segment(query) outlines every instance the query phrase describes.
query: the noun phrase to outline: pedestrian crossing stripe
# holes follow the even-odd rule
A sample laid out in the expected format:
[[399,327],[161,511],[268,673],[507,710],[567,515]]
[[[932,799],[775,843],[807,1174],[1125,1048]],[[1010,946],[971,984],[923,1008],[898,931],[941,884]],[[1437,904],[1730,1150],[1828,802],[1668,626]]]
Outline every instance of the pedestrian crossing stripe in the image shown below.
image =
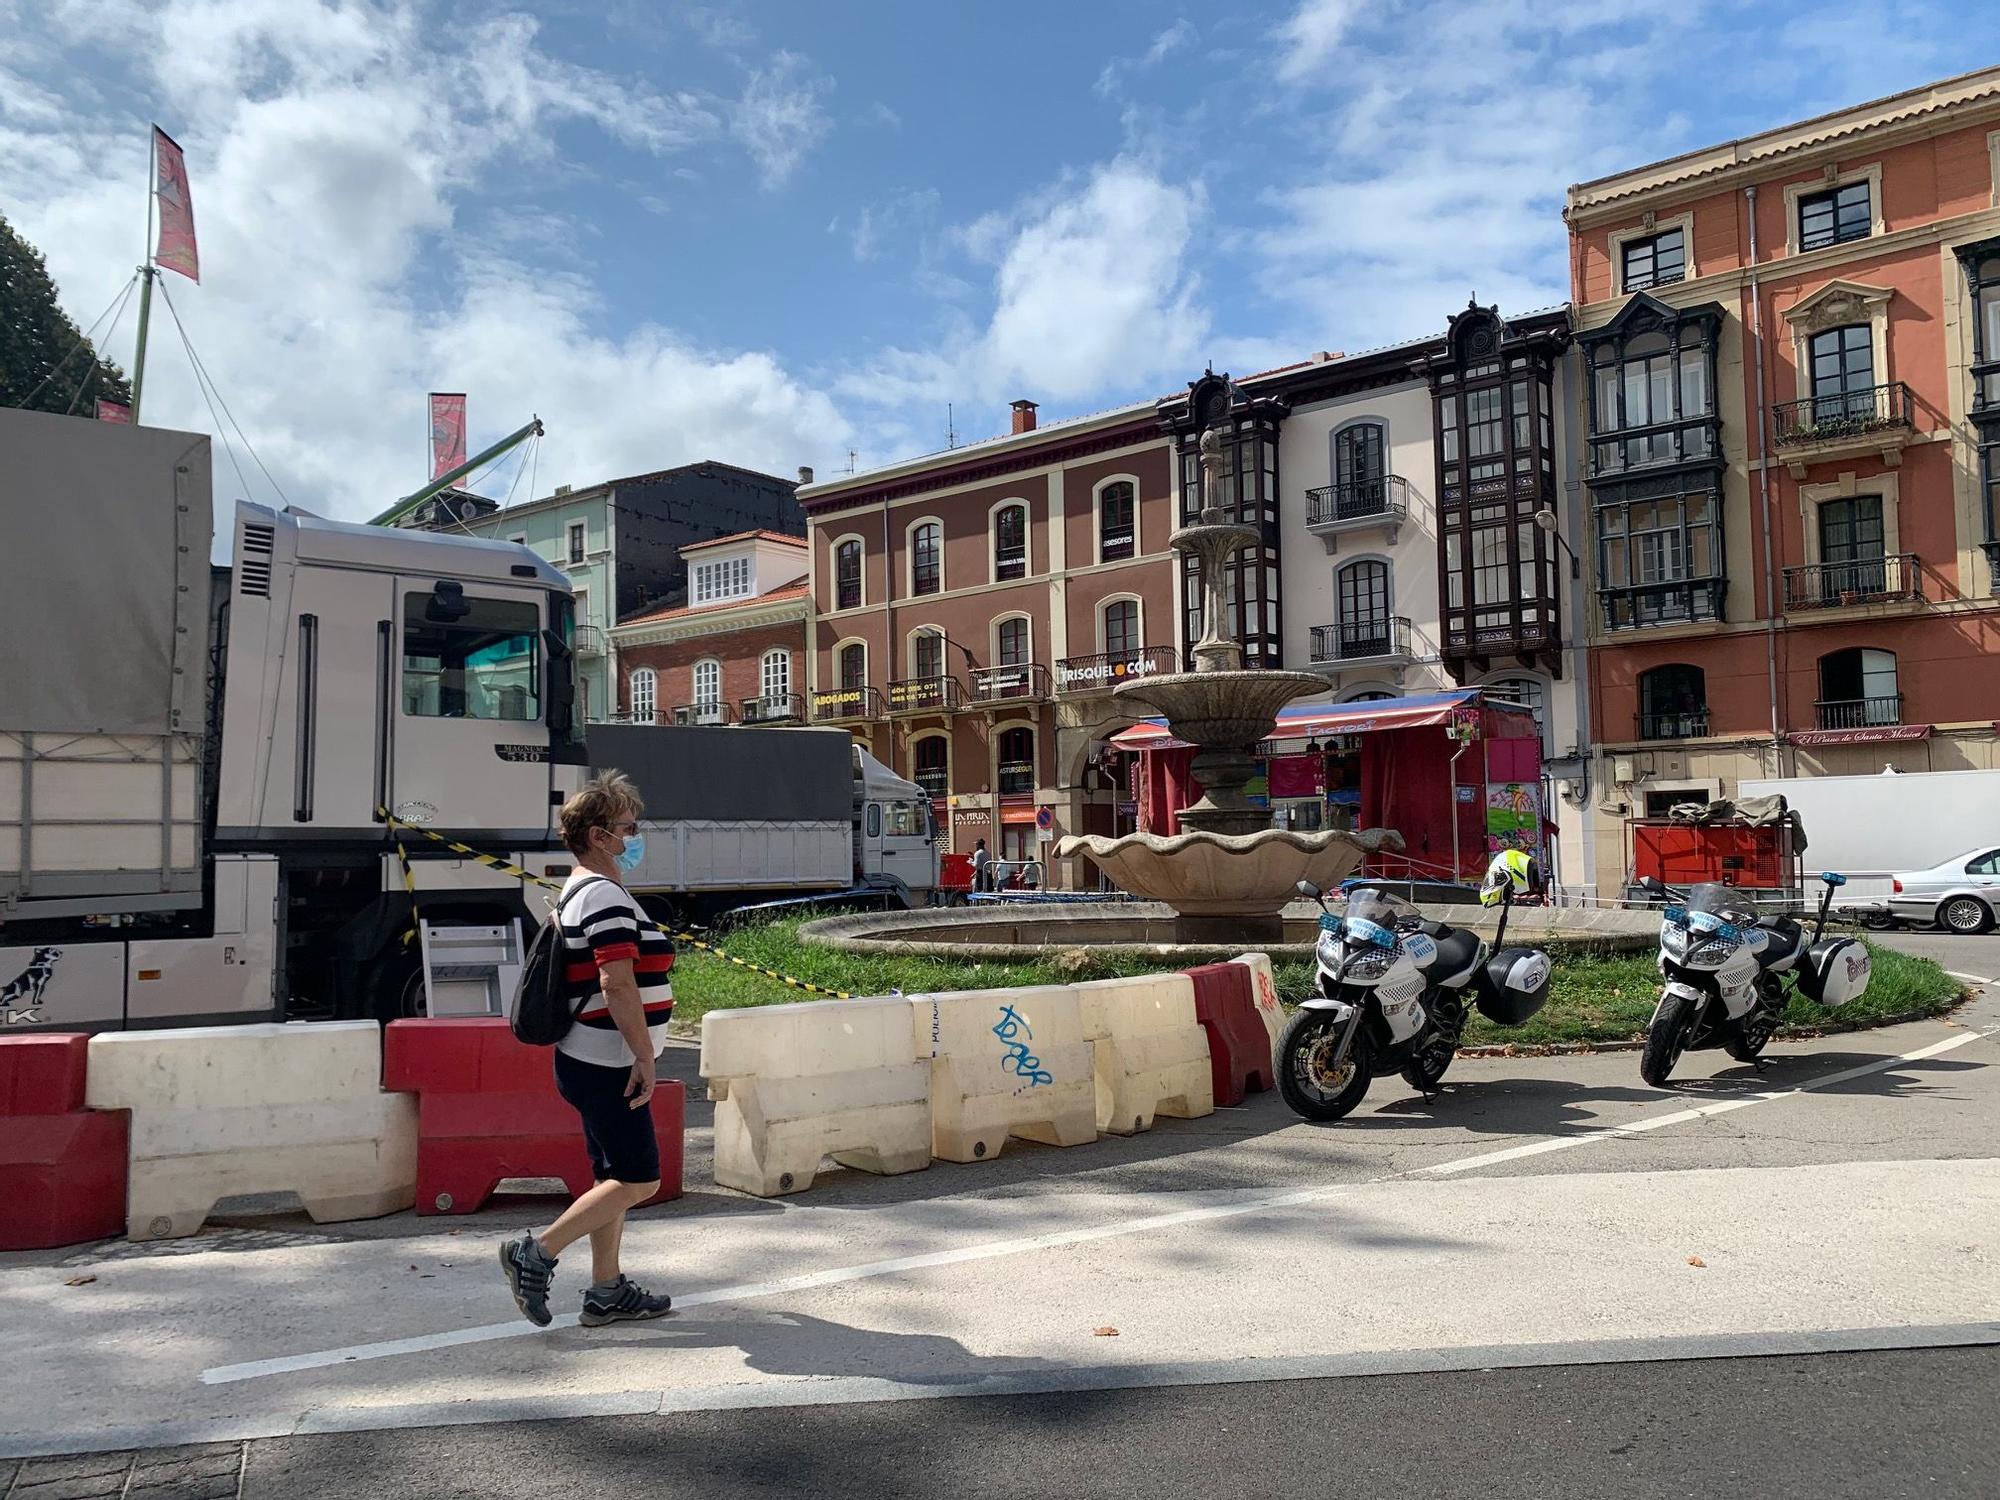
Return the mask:
[[[416,892],[412,870],[403,840],[404,831],[413,832],[485,866],[546,889],[561,890],[562,882],[541,876],[508,861],[447,838],[422,826],[405,823],[381,807],[376,814],[391,828],[414,918],[416,907]],[[853,993],[819,986],[733,955],[687,931],[674,932],[642,914],[642,919],[654,929],[729,964],[759,974],[806,993],[841,999],[853,999]],[[401,939],[406,948],[417,938],[414,924]]]

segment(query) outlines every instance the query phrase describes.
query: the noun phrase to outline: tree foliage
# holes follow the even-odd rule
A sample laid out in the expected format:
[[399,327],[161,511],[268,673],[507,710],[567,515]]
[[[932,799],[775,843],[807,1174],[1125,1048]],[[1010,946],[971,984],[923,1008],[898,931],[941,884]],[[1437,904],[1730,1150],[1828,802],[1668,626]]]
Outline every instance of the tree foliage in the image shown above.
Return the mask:
[[99,397],[129,404],[132,396],[125,376],[116,365],[99,359],[95,350],[61,306],[42,254],[0,216],[0,407],[26,406],[30,409],[90,416]]

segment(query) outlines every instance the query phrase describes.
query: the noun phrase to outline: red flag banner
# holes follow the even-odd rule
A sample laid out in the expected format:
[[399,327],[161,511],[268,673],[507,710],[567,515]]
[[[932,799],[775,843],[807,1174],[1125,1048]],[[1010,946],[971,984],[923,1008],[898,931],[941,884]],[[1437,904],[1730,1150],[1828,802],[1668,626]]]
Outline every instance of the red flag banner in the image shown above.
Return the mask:
[[198,255],[190,191],[182,149],[164,132],[154,125],[155,167],[155,190],[159,214],[158,238],[154,258],[156,265],[174,270],[199,283]]
[[462,393],[432,393],[430,397],[431,439],[433,462],[433,480],[466,463],[466,395]]
[[132,420],[131,407],[126,404],[99,397],[96,402],[96,419],[101,421],[124,424],[130,424]]

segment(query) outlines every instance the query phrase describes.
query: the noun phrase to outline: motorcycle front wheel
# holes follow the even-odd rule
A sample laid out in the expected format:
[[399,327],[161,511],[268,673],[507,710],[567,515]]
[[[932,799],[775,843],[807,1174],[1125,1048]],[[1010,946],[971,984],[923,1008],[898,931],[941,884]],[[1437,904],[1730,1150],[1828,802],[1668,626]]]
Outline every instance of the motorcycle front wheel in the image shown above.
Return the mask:
[[1641,1056],[1640,1070],[1644,1081],[1655,1087],[1664,1087],[1673,1069],[1685,1050],[1692,1021],[1692,1003],[1686,995],[1670,994],[1663,999],[1648,1031]]
[[1341,1027],[1327,1012],[1302,1009],[1295,1014],[1280,1039],[1277,1085],[1286,1104],[1304,1118],[1321,1122],[1335,1121],[1352,1112],[1365,1095],[1373,1077],[1373,1046],[1364,1027],[1358,1031],[1337,1068],[1332,1062],[1339,1045]]

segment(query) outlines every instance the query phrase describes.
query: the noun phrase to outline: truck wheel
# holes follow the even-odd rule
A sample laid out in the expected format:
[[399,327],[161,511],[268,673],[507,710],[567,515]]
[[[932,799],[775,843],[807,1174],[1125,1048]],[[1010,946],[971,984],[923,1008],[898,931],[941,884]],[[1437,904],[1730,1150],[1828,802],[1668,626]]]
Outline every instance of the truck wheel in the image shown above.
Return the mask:
[[1972,896],[1958,896],[1944,903],[1938,914],[1938,925],[1946,931],[1963,935],[1979,934],[1991,924],[1991,914],[1983,902]]
[[427,1013],[427,1000],[420,960],[415,954],[393,953],[380,959],[372,966],[367,993],[370,1013],[383,1024],[400,1019],[423,1018]]

